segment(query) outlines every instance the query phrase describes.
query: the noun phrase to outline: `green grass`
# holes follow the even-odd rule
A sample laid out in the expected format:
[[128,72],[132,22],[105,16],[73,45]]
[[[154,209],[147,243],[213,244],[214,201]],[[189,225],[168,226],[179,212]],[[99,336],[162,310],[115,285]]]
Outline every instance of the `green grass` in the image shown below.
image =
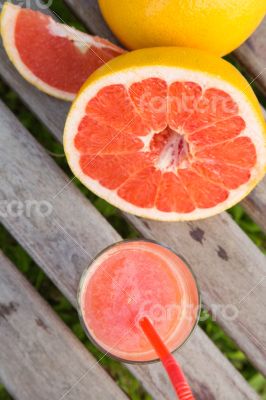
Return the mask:
[[[89,342],[84,333],[78,319],[77,313],[66,299],[31,259],[28,255],[6,231],[3,227],[0,227],[0,247],[38,291],[47,301],[55,311],[96,358],[100,359],[103,355]],[[0,97],[16,115],[24,125],[47,150],[61,168],[70,176],[70,172],[65,159],[62,146],[52,137],[50,133],[23,105],[15,93],[0,81]],[[256,391],[260,394],[262,399],[266,400],[266,381],[249,362],[246,357],[235,344],[223,331],[219,326],[209,318],[205,321],[200,323],[201,327]],[[132,400],[150,400],[151,398],[143,389],[136,379],[119,363],[105,356],[100,362]],[[137,232],[124,221],[117,210],[103,200],[98,198],[77,182],[75,182],[81,190],[124,238],[138,237]],[[229,211],[233,218],[259,248],[266,253],[266,236],[256,224],[250,219],[241,206],[237,205]],[[73,18],[71,14],[64,6],[62,0],[54,0],[52,8],[66,21],[83,30],[85,29],[80,22]],[[11,398],[4,388],[0,386],[0,400],[10,400]]]
[[229,211],[233,218],[237,223],[246,233],[250,238],[261,250],[263,252],[266,254],[266,236],[260,228],[245,212],[241,205],[237,205],[232,208]]

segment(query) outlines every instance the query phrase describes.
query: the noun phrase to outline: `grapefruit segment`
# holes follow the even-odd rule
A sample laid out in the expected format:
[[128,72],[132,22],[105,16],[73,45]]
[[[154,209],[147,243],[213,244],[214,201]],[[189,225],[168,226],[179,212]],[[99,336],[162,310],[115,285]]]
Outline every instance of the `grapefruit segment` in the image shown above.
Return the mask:
[[191,115],[191,117],[186,120],[184,124],[184,130],[191,133],[228,118],[232,116],[237,115],[238,111],[238,107],[237,105],[230,95],[222,90],[211,87],[213,88],[206,89],[199,100],[194,105],[194,111]]
[[245,128],[245,121],[239,116],[234,116],[214,123],[209,127],[198,130],[194,133],[188,135],[189,143],[193,143],[197,148],[207,146],[213,145],[227,140],[232,139],[240,134]]
[[106,125],[102,125],[87,115],[81,121],[74,143],[76,148],[83,154],[95,155],[96,154],[106,155],[129,154],[133,152],[136,152],[142,148],[143,144],[137,136],[127,135],[123,132],[117,132],[112,128]]
[[202,177],[191,169],[188,169],[179,171],[179,176],[190,197],[198,208],[208,208],[213,207],[220,203],[225,201],[229,195],[228,191]]
[[80,159],[80,166],[84,174],[85,174],[98,181],[102,185],[108,189],[113,190],[120,186],[128,177],[128,172],[120,164],[125,160],[117,155],[116,157],[110,156],[90,156],[82,155]]
[[206,112],[220,119],[225,118],[229,116],[237,114],[239,111],[238,106],[234,100],[232,99],[231,95],[220,89],[215,88],[211,87],[205,91],[204,95],[200,101],[199,108],[202,112]]
[[66,25],[61,24],[55,21],[49,16],[30,9],[24,9],[6,2],[3,7],[1,18],[1,32],[3,43],[9,57],[15,66],[24,78],[41,90],[53,96],[67,100],[73,100],[76,94],[91,73],[112,58],[122,54],[123,50],[106,40],[86,34]]
[[168,122],[169,126],[173,129],[182,129],[186,121],[190,117],[194,114],[196,108],[202,95],[202,90],[201,86],[193,82],[175,82],[170,85],[169,89],[168,102]]
[[199,174],[203,176],[212,182],[224,187],[228,189],[237,189],[241,185],[248,181],[250,178],[251,174],[249,169],[240,168],[232,165],[228,165],[223,163],[214,162],[210,162],[197,162],[193,163],[193,169]]
[[188,193],[179,177],[175,174],[171,172],[162,175],[159,191],[156,202],[156,207],[161,211],[166,212],[187,213],[192,212],[196,208],[193,203]]
[[127,90],[123,84],[114,84],[106,87],[100,90],[97,95],[92,100],[88,102],[86,109],[86,113],[93,119],[104,125],[106,124],[118,132],[130,133],[138,135],[145,135],[149,133],[149,129],[136,111],[131,101]]
[[129,91],[130,97],[133,103],[136,108],[138,113],[141,117],[147,124],[149,128],[155,131],[161,131],[165,129],[167,125],[167,85],[165,81],[161,79],[155,78],[150,78],[140,82],[136,82],[130,86]]
[[64,136],[64,145],[68,161],[75,175],[90,189],[121,209],[145,217],[162,220],[190,220],[213,215],[233,205],[249,192],[264,174],[266,165],[265,124],[255,97],[244,79],[227,62],[194,50],[165,48],[161,49],[147,49],[127,54],[110,61],[108,67],[103,67],[93,74],[73,105],[67,120]]
[[131,177],[136,175],[138,171],[141,171],[150,164],[143,154],[137,154],[139,155],[134,154],[124,155],[96,155],[94,156],[82,155],[80,159],[80,166],[84,174],[85,174],[98,181],[102,185],[107,188],[113,190],[118,188],[126,181]]
[[160,180],[161,176],[161,172],[155,169],[156,168],[152,166],[138,172],[133,176],[128,179],[118,190],[118,194],[121,198],[134,205],[143,208],[150,208],[154,207],[157,190],[157,185]]
[[238,137],[234,139],[220,144],[209,147],[209,146],[200,151],[196,152],[195,157],[198,159],[202,159],[218,161],[227,164],[244,168],[251,168],[255,166],[256,160],[256,151],[255,147],[250,138],[246,137]]

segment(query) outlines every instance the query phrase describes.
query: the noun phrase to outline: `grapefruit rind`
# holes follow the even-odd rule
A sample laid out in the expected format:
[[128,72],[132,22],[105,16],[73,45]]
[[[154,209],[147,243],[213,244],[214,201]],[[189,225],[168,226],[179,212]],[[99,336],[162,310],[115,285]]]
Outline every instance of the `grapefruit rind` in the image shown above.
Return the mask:
[[[18,6],[6,2],[3,6],[1,14],[0,29],[4,47],[9,58],[12,63],[25,80],[30,83],[41,91],[47,94],[60,99],[72,102],[76,95],[77,94],[62,90],[48,84],[44,81],[36,76],[25,64],[22,60],[15,42],[15,29],[17,17],[22,9]],[[82,44],[88,46],[89,49],[92,44],[95,47],[105,47],[117,51],[117,54],[122,54],[123,50],[104,39],[89,35],[66,25],[58,23],[50,17],[51,32],[56,36],[63,37],[67,37],[71,40],[75,40],[79,39]]]
[[159,1],[153,0],[98,0],[102,15],[112,32],[128,50],[165,46],[179,46],[205,50],[218,56],[222,56],[229,53],[239,47],[257,28],[265,16],[266,10],[266,2],[262,0],[244,0],[237,2],[230,0],[197,1],[185,0],[164,0]]
[[[143,57],[147,50],[140,50],[117,58],[101,68],[92,75],[83,87],[71,108],[66,122],[64,134],[64,143],[65,153],[70,167],[75,176],[87,187],[93,192],[115,206],[124,211],[138,216],[161,221],[177,221],[196,220],[212,216],[231,207],[247,195],[262,178],[266,169],[266,140],[265,123],[260,108],[254,95],[247,83],[237,71],[231,72],[235,69],[231,65],[227,71],[231,73],[227,82],[224,78],[224,71],[219,75],[219,69],[225,62],[215,57],[211,57],[213,65],[208,69],[208,64],[205,69],[198,67],[198,58],[202,56],[203,52],[185,49],[157,48],[148,50],[152,57],[159,53],[159,65],[149,64],[148,58],[146,67]],[[189,81],[197,83],[205,89],[214,87],[226,92],[235,100],[239,108],[238,115],[244,119],[246,127],[240,135],[250,137],[256,149],[257,161],[251,172],[251,176],[248,182],[234,190],[230,190],[228,198],[220,204],[210,208],[197,208],[193,211],[188,213],[166,212],[161,211],[156,208],[144,208],[136,206],[118,196],[116,192],[106,188],[97,181],[91,178],[82,171],[80,165],[80,154],[74,145],[74,140],[80,121],[85,112],[88,102],[103,88],[110,85],[119,83],[128,88],[131,84],[152,77],[165,80],[168,85],[177,81]],[[168,62],[169,55],[177,53],[185,54],[187,51],[190,55],[189,68],[183,68],[179,66],[173,66],[174,61]],[[126,59],[133,57],[134,62],[132,68]],[[138,55],[132,53],[140,53],[140,62],[138,67],[136,60]],[[213,73],[216,61],[217,73]],[[193,71],[193,56],[195,60],[195,68]],[[163,63],[163,54],[168,54]],[[232,76],[235,80],[236,85],[232,84]]]

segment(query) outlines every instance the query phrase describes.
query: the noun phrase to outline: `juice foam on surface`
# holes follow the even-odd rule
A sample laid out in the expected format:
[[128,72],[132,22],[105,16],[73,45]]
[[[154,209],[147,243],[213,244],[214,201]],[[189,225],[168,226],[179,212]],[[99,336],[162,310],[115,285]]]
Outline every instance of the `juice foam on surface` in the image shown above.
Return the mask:
[[156,244],[142,241],[120,243],[100,255],[91,266],[86,274],[80,294],[81,310],[85,324],[93,340],[105,350],[116,357],[131,361],[147,361],[158,358],[138,325],[139,318],[144,315],[148,316],[161,336],[166,342],[171,351],[177,348],[189,335],[195,324],[197,318],[198,294],[194,278],[183,262],[172,252]]

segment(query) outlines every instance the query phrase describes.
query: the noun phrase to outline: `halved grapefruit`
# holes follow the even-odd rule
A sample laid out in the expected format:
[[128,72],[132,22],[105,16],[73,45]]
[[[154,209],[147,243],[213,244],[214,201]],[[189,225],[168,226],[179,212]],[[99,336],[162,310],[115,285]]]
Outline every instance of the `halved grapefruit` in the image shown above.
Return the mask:
[[138,50],[118,57],[96,71],[82,88],[71,109],[66,122],[64,134],[64,148],[70,166],[73,172],[88,188],[120,209],[136,215],[159,220],[190,220],[208,217],[229,208],[245,196],[264,175],[266,167],[266,133],[265,124],[258,101],[248,83],[236,69],[226,61],[198,50],[170,47]]
[[77,92],[92,72],[109,60],[123,53],[123,50],[104,39],[86,34],[66,25],[58,23],[49,16],[30,9],[24,9],[6,2],[3,7],[1,15],[1,34],[4,46],[11,61],[23,77],[32,84],[42,91],[53,96],[66,100],[73,100]]

